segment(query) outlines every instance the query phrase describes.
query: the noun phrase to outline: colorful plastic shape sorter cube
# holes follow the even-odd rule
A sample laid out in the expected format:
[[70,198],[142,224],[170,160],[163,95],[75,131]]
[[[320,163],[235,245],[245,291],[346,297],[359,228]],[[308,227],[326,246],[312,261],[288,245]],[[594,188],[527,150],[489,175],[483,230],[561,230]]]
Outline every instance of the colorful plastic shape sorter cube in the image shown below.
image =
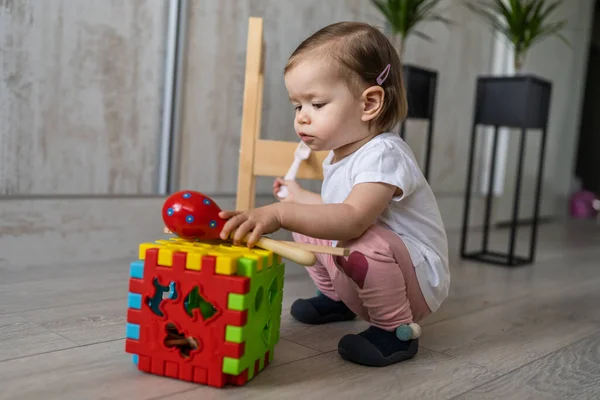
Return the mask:
[[250,380],[272,360],[275,346],[279,340],[284,274],[284,265],[279,255],[267,250],[204,242],[191,242],[176,237],[169,240],[158,240],[154,243],[142,243],[139,247],[139,260],[130,263],[130,272],[125,351],[132,354],[138,369],[153,374],[219,387],[229,384],[243,385]]

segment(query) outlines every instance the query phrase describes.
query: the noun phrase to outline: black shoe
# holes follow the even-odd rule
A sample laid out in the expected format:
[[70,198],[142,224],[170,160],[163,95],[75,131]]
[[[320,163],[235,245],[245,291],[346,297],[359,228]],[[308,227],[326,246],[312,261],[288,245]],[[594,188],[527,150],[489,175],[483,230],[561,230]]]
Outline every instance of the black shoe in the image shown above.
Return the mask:
[[338,345],[338,352],[342,358],[358,364],[377,367],[385,366],[413,358],[417,354],[418,348],[418,338],[405,341],[398,339],[395,331],[390,332],[370,325],[368,329],[358,334],[350,334],[343,336]]
[[352,320],[357,316],[341,301],[335,301],[320,293],[317,296],[309,299],[297,299],[292,305],[290,313],[297,320],[303,323],[314,325],[323,324],[333,322],[348,321]]

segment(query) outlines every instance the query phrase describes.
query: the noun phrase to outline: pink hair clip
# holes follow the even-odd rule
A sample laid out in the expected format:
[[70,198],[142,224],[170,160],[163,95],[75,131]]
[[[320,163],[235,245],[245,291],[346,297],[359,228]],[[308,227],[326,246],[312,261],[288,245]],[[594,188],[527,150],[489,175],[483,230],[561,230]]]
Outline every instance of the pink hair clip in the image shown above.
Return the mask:
[[390,70],[392,65],[388,64],[387,65],[380,75],[378,76],[376,80],[378,84],[378,85],[382,85],[385,81],[389,75]]

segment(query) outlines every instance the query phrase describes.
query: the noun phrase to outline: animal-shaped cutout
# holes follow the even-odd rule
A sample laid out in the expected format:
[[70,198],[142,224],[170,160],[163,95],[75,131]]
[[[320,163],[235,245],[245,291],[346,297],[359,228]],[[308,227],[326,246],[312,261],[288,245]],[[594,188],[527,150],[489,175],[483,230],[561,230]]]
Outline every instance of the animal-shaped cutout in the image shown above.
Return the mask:
[[215,306],[200,295],[198,287],[195,287],[190,293],[184,303],[186,309],[189,316],[193,318],[193,310],[198,309],[201,316],[204,321],[211,319],[217,312]]
[[177,300],[177,292],[175,288],[175,282],[170,282],[168,286],[164,286],[159,283],[157,278],[154,278],[153,283],[155,290],[154,296],[148,299],[148,305],[155,314],[162,317],[164,315],[160,309],[160,305],[164,299]]

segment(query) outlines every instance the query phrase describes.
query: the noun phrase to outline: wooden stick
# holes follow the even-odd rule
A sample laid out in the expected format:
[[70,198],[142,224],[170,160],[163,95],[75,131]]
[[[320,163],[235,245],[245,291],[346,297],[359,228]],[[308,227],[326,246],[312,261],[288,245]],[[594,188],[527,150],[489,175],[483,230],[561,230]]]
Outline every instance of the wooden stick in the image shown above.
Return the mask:
[[[316,262],[316,256],[312,252],[293,245],[265,237],[261,237],[256,244],[257,246],[274,252],[285,258],[304,266],[313,266]],[[247,242],[248,235],[242,241]]]
[[182,338],[167,338],[165,341],[165,345],[170,346],[184,346],[189,345],[192,349],[196,349],[198,348],[198,344],[196,340],[195,339],[190,337],[186,338],[184,337],[180,337]]
[[185,338],[180,338],[182,339],[169,339],[165,340],[165,345],[169,346],[182,345],[189,345],[189,341]]
[[[281,256],[293,261],[301,265],[308,267],[315,265],[317,259],[310,249],[304,249],[303,246],[297,246],[297,243],[293,242],[286,242],[272,239],[262,236],[255,245],[264,249],[273,251]],[[328,252],[334,247],[321,246],[317,246],[320,252]],[[166,233],[172,233],[165,226],[164,231]],[[248,240],[248,235],[242,241],[247,242]],[[335,251],[336,255],[344,255],[339,253],[339,251]],[[231,236],[236,232],[234,231]]]
[[[318,253],[335,255],[338,256],[349,256],[349,249],[340,247],[336,247],[316,245],[304,243],[300,243],[292,241],[282,241],[278,241],[284,243],[294,246],[302,248],[306,250]],[[167,228],[165,226],[163,232],[166,234],[172,234],[172,232]],[[221,242],[221,240],[217,240],[217,242]],[[224,240],[223,243],[228,242]]]
[[[284,242],[276,240],[263,236],[256,242],[255,246],[268,250],[270,250],[279,255],[292,261],[304,266],[313,266],[316,262],[316,256],[311,252]],[[247,234],[242,240],[245,244],[248,241],[250,234]],[[236,234],[236,230],[231,232],[230,237],[231,238]]]
[[328,246],[316,245],[305,243],[300,243],[292,241],[280,241],[282,242],[305,250],[310,251],[315,253],[328,254],[336,256],[348,256],[350,253],[350,249],[346,248]]

